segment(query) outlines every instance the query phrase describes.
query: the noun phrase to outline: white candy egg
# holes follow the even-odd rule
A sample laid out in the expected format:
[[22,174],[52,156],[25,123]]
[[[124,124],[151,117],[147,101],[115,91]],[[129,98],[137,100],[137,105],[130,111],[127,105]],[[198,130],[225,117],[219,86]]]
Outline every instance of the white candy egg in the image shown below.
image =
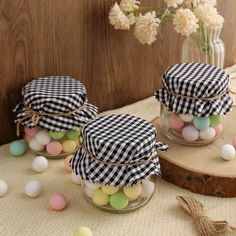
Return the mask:
[[92,198],[93,197],[93,193],[94,191],[92,189],[85,187],[84,190],[86,194],[89,198]]
[[45,157],[41,156],[36,156],[38,157],[35,157],[32,163],[32,168],[37,172],[41,172],[45,171],[48,167],[48,161]]
[[28,196],[33,198],[34,197],[38,197],[42,192],[42,186],[40,182],[36,180],[31,180],[27,182],[24,189],[25,190],[25,194]]
[[85,184],[86,187],[92,190],[95,190],[100,188],[102,186],[100,184],[96,184],[90,183],[86,181]]
[[32,139],[31,141],[30,139],[29,146],[33,151],[40,151],[44,149],[44,146],[40,144],[35,140],[37,139]]
[[38,143],[42,145],[46,145],[51,141],[51,137],[49,136],[48,132],[47,132],[43,130],[39,131],[36,135],[35,138]]
[[0,197],[2,197],[6,194],[8,190],[8,186],[6,182],[4,180],[0,179]]
[[222,146],[220,150],[220,155],[222,159],[227,160],[233,160],[235,157],[235,149],[232,145],[228,144],[226,144]]
[[185,122],[189,122],[193,121],[194,117],[195,116],[191,115],[185,114],[187,115],[183,114],[179,114],[180,119]]
[[84,182],[83,181],[80,176],[79,176],[72,172],[71,175],[71,179],[73,182],[74,183],[80,185]]
[[216,132],[214,128],[210,127],[206,128],[208,129],[200,130],[200,138],[204,140],[208,140],[212,139],[216,136]]
[[142,183],[142,191],[140,195],[140,196],[144,198],[148,197],[152,195],[155,189],[155,185],[152,181],[148,180],[144,180]]

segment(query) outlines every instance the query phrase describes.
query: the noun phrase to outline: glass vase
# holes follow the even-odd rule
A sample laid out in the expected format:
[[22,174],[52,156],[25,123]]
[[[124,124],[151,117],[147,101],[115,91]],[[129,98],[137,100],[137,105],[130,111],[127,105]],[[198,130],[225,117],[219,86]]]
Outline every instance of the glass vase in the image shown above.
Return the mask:
[[200,27],[198,31],[187,38],[185,40],[182,47],[182,62],[193,62],[209,64],[213,65],[220,68],[224,68],[225,47],[223,41],[219,38],[220,36],[221,31],[222,27],[218,28],[206,29],[204,27]]

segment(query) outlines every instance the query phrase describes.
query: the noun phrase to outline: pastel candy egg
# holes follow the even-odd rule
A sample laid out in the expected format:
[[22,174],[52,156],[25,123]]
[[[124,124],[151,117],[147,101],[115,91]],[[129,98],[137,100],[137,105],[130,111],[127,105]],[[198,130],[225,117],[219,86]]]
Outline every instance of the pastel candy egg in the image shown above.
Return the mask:
[[128,198],[135,199],[140,195],[142,191],[142,187],[141,184],[137,184],[129,187],[124,187],[123,189],[124,193]]
[[213,127],[214,127],[220,124],[220,115],[212,115],[214,116],[210,116],[210,126]]
[[8,186],[6,182],[4,180],[0,179],[0,197],[3,197],[5,194],[6,196],[6,194],[8,190]]
[[179,130],[178,131],[183,128],[184,124],[184,122],[180,119],[178,115],[174,114],[170,115],[170,116],[168,120],[168,123],[170,128],[175,130]]
[[193,121],[194,117],[193,115],[187,114],[179,114],[180,119],[185,122],[189,122]]
[[198,139],[199,137],[199,132],[195,127],[191,126],[187,126],[183,128],[182,132],[182,136],[186,141],[191,142],[192,142]]
[[72,172],[72,168],[70,164],[71,159],[73,158],[73,155],[69,155],[69,157],[68,155],[64,161],[64,169],[69,172]]
[[26,147],[24,142],[20,140],[15,140],[17,141],[14,141],[11,143],[9,149],[10,147],[10,151],[11,155],[16,156],[21,156],[25,153]]
[[71,173],[71,179],[73,182],[74,183],[79,185],[83,184],[83,182],[82,178],[78,175],[74,174],[76,173]]
[[30,139],[29,146],[33,151],[40,151],[44,149],[44,145],[39,144],[36,140],[37,139],[32,139],[31,141]]
[[109,202],[109,196],[100,189],[96,189],[98,190],[95,190],[93,194],[92,199],[95,204],[100,206],[101,205],[107,205]]
[[42,192],[42,186],[40,182],[36,180],[31,180],[27,182],[24,189],[25,190],[25,194],[28,196],[33,198],[34,197],[38,197]]
[[220,135],[223,131],[223,126],[224,125],[220,124],[218,125],[215,127],[214,127],[216,134],[216,136]]
[[100,188],[101,186],[101,184],[94,184],[87,181],[85,182],[85,186],[93,190],[96,190]]
[[115,193],[119,190],[119,187],[112,186],[110,185],[103,185],[101,188],[103,192],[109,195],[111,195]]
[[233,141],[233,145],[236,149],[236,136],[234,136]]
[[56,141],[51,141],[53,142],[48,143],[46,147],[47,152],[51,155],[54,156],[59,155],[62,151],[62,146],[60,142]]
[[148,180],[144,180],[142,183],[142,191],[140,195],[140,196],[144,198],[149,197],[152,195],[155,189],[155,185],[152,181]]
[[48,133],[47,131],[43,130],[39,131],[36,135],[35,138],[38,143],[42,145],[46,145],[50,142],[51,138]]
[[54,195],[53,193],[49,199],[49,203],[50,207],[54,210],[59,211],[63,210],[67,205],[67,201],[65,196],[63,194],[59,193],[54,193]]
[[235,157],[235,149],[232,145],[228,144],[226,144],[222,146],[220,150],[220,155],[222,159],[227,160],[233,160]]
[[31,138],[26,134],[24,137],[24,141],[27,143],[29,143],[32,138]]
[[77,147],[76,142],[72,140],[65,140],[62,144],[62,148],[63,152],[67,153],[71,153],[75,151]]
[[69,139],[73,140],[78,138],[80,134],[78,131],[74,130],[70,130],[66,132],[66,137]]
[[82,146],[83,142],[83,139],[81,135],[79,138],[79,142]]
[[93,235],[92,231],[87,227],[83,226],[78,229],[74,231],[73,236],[93,236]]
[[205,129],[209,127],[210,123],[210,118],[206,117],[194,117],[193,122],[193,123],[196,128],[202,130],[200,129]]
[[208,129],[200,130],[200,138],[204,140],[208,140],[212,139],[216,136],[216,132],[214,128],[210,127],[206,128]]
[[64,137],[65,133],[66,132],[54,131],[50,130],[49,132],[49,136],[54,139],[57,140],[58,140]]
[[89,198],[92,198],[94,190],[93,192],[93,190],[86,187],[85,186],[84,191]]
[[28,137],[33,138],[37,135],[36,134],[40,131],[40,128],[38,127],[30,128],[25,126],[24,129],[25,135],[26,133]]
[[48,166],[48,161],[45,157],[41,156],[36,156],[38,157],[35,157],[32,163],[32,168],[37,172],[45,172],[43,171],[47,170]]
[[124,193],[120,192],[118,192],[110,196],[110,198],[109,202],[112,207],[116,209],[122,209],[127,207],[129,202],[128,198],[127,197]]

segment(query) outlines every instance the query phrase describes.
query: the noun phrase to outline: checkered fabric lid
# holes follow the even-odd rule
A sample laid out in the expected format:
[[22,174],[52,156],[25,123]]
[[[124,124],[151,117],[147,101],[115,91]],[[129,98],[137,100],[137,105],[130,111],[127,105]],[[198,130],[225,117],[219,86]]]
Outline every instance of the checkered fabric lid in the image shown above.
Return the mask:
[[155,96],[160,102],[166,106],[168,110],[183,114],[191,114],[197,116],[202,116],[221,115],[225,114],[231,110],[233,102],[228,93],[228,89],[229,77],[224,70],[207,64],[191,63],[181,63],[169,67],[165,73],[162,80],[163,84],[163,88],[155,92]]
[[155,127],[143,119],[125,114],[120,115],[115,115],[99,117],[83,127],[82,134],[84,142],[82,146],[77,151],[72,159],[71,164],[73,171],[83,179],[93,183],[108,184],[118,186],[127,186],[135,184],[152,175],[160,175],[160,164],[157,155],[156,149],[167,150],[168,146],[156,141],[156,131]]
[[[49,77],[39,78],[28,83],[22,90],[23,102],[18,104],[14,110],[16,113],[16,123],[20,122],[23,126],[32,127],[39,126],[50,130],[59,131],[63,131],[80,127],[96,117],[98,109],[87,102],[86,90],[83,84],[79,81],[67,76],[51,76]],[[35,114],[39,117],[36,122],[32,119]]]

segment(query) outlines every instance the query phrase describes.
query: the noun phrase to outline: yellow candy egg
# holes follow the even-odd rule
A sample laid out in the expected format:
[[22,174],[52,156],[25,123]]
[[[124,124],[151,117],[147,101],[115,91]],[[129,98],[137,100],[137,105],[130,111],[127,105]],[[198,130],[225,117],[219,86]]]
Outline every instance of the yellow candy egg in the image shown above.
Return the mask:
[[73,236],[93,236],[93,235],[92,231],[88,228],[84,226],[81,227],[75,231],[74,230]]
[[102,191],[107,194],[110,195],[114,194],[115,193],[119,190],[119,187],[117,187],[109,185],[105,185],[101,187]]
[[95,190],[92,197],[93,202],[97,205],[107,205],[109,201],[109,196],[100,189],[96,190]]
[[141,194],[142,190],[141,184],[137,184],[129,187],[124,187],[123,190],[126,196],[131,199],[135,199]]
[[65,140],[62,144],[62,146],[63,152],[67,153],[71,153],[75,151],[77,147],[76,142],[73,140]]

